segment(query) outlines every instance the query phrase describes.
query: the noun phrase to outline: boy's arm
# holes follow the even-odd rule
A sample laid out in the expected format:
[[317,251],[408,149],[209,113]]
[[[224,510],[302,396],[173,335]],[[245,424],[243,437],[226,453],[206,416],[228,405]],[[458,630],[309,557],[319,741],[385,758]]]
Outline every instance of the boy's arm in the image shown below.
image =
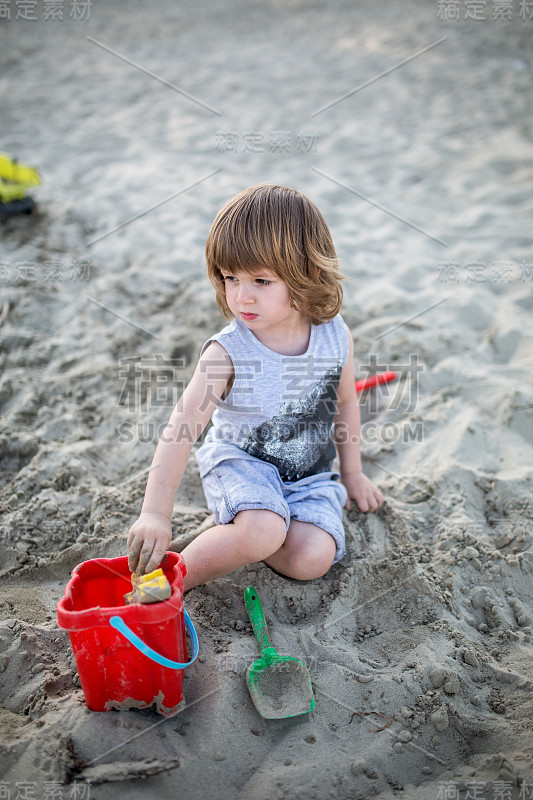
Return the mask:
[[130,529],[128,537],[129,569],[140,573],[149,572],[158,566],[171,540],[171,519],[176,493],[186,468],[192,447],[206,426],[233,373],[233,365],[227,352],[218,342],[212,342],[201,357],[191,380],[174,409],[158,443],[151,466],[140,516]]
[[362,470],[360,450],[360,413],[355,386],[355,378],[353,364],[353,342],[351,333],[346,326],[349,345],[349,353],[346,363],[343,368],[338,388],[337,411],[335,418],[335,440],[340,464],[341,480],[348,492],[347,509],[351,507],[351,499],[355,500],[360,510],[364,512],[376,510],[383,503],[383,497],[380,490],[363,474]]

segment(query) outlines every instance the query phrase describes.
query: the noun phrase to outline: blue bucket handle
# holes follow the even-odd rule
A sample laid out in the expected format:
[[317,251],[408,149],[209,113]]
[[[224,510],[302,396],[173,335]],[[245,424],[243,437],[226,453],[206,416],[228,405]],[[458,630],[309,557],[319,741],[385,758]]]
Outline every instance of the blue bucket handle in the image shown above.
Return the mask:
[[199,644],[197,635],[190,616],[184,608],[184,616],[185,626],[190,636],[192,642],[193,652],[191,660],[186,663],[182,663],[171,660],[158,653],[150,647],[138,636],[130,629],[121,617],[117,615],[110,617],[109,621],[110,625],[123,635],[130,643],[146,656],[160,665],[174,669],[183,669],[190,666],[197,658],[199,650]]

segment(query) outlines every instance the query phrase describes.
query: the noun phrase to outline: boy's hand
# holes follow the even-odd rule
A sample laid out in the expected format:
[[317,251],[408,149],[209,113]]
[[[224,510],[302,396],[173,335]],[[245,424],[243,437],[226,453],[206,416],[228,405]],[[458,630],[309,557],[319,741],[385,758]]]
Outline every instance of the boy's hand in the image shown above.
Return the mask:
[[165,515],[152,512],[141,513],[141,515],[129,530],[128,539],[128,564],[130,571],[142,575],[152,571],[158,567],[171,541],[172,531],[170,521]]
[[351,499],[355,500],[359,510],[363,512],[374,511],[382,505],[383,501],[383,496],[379,488],[372,483],[362,472],[354,472],[341,475],[341,480],[348,492],[348,499],[345,505],[346,509],[351,510]]

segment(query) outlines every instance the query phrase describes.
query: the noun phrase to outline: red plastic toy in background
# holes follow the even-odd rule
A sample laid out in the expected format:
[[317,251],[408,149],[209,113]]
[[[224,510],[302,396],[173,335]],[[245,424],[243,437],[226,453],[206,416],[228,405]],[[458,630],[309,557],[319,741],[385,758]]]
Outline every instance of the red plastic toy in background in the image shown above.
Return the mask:
[[356,392],[358,393],[366,389],[372,388],[381,384],[391,382],[397,378],[397,373],[393,372],[383,372],[360,380],[356,380],[355,383]]

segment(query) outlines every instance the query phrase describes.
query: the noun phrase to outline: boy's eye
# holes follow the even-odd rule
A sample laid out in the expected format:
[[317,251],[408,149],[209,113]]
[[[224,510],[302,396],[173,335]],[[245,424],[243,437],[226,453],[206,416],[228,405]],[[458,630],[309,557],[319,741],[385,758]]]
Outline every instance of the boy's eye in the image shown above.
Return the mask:
[[235,276],[229,275],[223,275],[223,280],[226,282],[230,282],[236,280]]
[[262,286],[267,286],[271,284],[271,281],[267,279],[263,279],[259,278],[257,280],[256,278],[256,283]]

